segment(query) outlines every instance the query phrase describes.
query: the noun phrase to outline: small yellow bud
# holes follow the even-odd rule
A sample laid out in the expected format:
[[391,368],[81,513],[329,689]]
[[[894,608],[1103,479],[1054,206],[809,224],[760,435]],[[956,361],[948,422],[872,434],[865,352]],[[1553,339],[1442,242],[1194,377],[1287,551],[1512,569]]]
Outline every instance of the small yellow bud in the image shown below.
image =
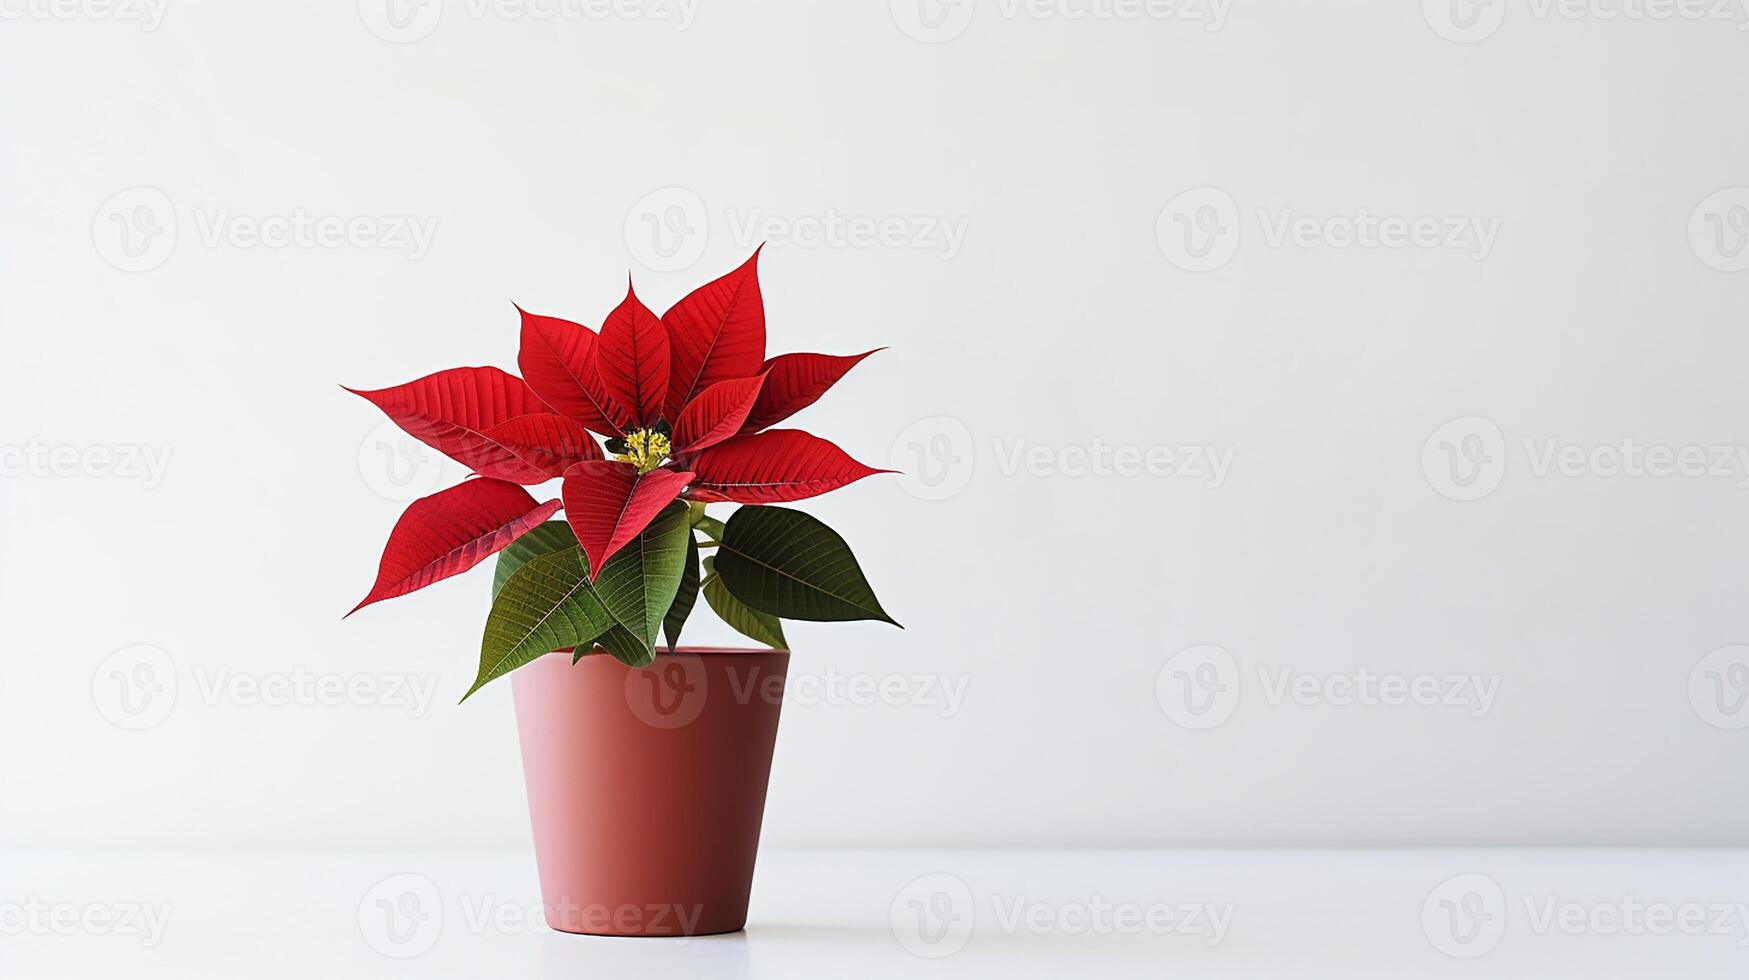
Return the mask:
[[646,429],[639,429],[623,437],[627,448],[627,453],[615,457],[618,461],[630,463],[636,466],[640,474],[648,473],[660,467],[666,459],[671,449],[670,439],[660,432]]

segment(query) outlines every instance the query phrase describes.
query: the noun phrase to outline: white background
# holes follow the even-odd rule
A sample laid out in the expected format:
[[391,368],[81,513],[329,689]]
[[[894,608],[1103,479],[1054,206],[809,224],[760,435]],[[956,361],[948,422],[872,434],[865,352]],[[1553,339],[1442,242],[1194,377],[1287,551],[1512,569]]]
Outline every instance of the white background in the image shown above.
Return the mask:
[[[799,625],[765,833],[771,845],[1746,844],[1749,664],[1745,621],[1749,392],[1743,381],[1749,185],[1749,37],[1736,20],[1650,19],[1484,5],[1468,31],[1438,2],[1243,2],[1121,19],[1068,19],[1005,3],[702,2],[683,26],[677,0],[573,20],[463,2],[410,8],[400,29],[378,2],[169,2],[153,24],[127,20],[105,6],[0,0],[0,501],[0,831],[9,845],[524,846],[529,834],[507,684],[456,707],[473,674],[488,591],[486,570],[339,620],[368,588],[383,540],[405,502],[462,474],[389,436],[375,410],[337,386],[381,387],[462,363],[515,367],[514,303],[598,325],[631,273],[656,309],[743,260],[760,238],[771,349],[850,353],[888,344],[797,421],[872,464],[906,468],[803,505],[845,534],[903,632],[879,624]],[[1275,221],[1361,214],[1494,227],[1491,247],[1338,247],[1329,233],[1272,242]],[[1361,670],[1405,678],[1480,677],[1491,702],[1389,705],[1274,696],[1284,669],[1336,694]],[[276,683],[294,674],[436,685],[432,703],[260,704],[227,683]],[[1612,475],[1603,454],[1565,472],[1537,462],[1558,447],[1721,447],[1728,475]],[[403,217],[435,230],[428,245],[248,241],[248,227],[303,213],[393,232]],[[1231,451],[1225,477],[1082,471],[1094,446]],[[810,234],[831,215],[931,232],[921,244],[872,244]],[[1188,714],[1183,680],[1215,668],[1214,713]],[[865,703],[833,693],[841,680],[886,684],[907,703]],[[136,473],[89,450],[169,455],[162,473]],[[1184,228],[1221,231],[1204,261],[1184,251]],[[734,641],[700,613],[691,640]]]

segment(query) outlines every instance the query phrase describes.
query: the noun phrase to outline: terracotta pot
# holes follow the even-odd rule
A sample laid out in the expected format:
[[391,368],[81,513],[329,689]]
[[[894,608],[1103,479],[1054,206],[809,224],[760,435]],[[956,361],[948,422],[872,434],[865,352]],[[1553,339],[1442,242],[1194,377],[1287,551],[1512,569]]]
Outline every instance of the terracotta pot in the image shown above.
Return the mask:
[[650,669],[634,670],[605,655],[590,655],[573,666],[569,652],[547,655],[511,674],[543,897],[549,925],[563,932],[621,936],[678,936],[733,932],[745,924],[789,654],[783,651],[683,647],[673,653],[660,653]]

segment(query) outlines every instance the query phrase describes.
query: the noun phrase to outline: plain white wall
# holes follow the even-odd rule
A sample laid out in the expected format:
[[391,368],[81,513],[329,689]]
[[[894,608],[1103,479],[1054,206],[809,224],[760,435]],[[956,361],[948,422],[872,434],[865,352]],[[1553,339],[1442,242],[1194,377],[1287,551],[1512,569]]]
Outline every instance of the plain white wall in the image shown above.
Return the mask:
[[[473,674],[490,575],[484,570],[340,621],[370,582],[381,543],[406,500],[459,478],[459,468],[407,447],[338,384],[381,386],[463,363],[514,366],[517,304],[598,324],[631,272],[656,308],[741,260],[761,237],[771,349],[849,353],[889,344],[797,422],[872,463],[908,468],[803,505],[845,534],[904,632],[876,624],[791,626],[797,694],[786,710],[766,826],[771,844],[1596,842],[1747,843],[1749,650],[1712,651],[1749,641],[1746,354],[1749,39],[1738,20],[1604,17],[1617,7],[1388,2],[686,3],[515,7],[334,2],[0,3],[0,484],[7,534],[0,556],[0,833],[15,844],[525,844],[528,830],[507,685],[455,707]],[[1609,475],[1623,442],[1717,455],[1718,474]],[[260,704],[247,687],[306,677],[362,685],[340,704]],[[344,221],[349,240],[260,244],[250,229],[299,215]],[[1431,704],[1338,703],[1361,670],[1436,694]],[[1431,217],[1436,239],[1338,247],[1363,210],[1390,236]],[[1084,471],[1097,446],[1138,472]],[[436,690],[424,711],[402,699],[407,683]],[[701,615],[694,640],[732,640]],[[1541,466],[1550,445],[1584,459]]]

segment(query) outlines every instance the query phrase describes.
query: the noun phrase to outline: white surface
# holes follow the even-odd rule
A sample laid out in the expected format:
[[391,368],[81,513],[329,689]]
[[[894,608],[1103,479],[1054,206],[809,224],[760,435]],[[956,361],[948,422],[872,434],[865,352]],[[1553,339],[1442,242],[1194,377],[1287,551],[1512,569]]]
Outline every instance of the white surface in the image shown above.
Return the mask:
[[[336,386],[390,384],[456,364],[514,365],[515,303],[597,324],[632,272],[655,307],[744,258],[762,234],[772,351],[889,348],[797,420],[869,462],[909,469],[803,505],[843,532],[905,632],[874,624],[794,627],[797,677],[892,685],[898,704],[819,694],[786,712],[767,830],[773,845],[1612,842],[1749,845],[1749,651],[1708,652],[1749,640],[1743,447],[1749,444],[1749,288],[1728,188],[1749,185],[1749,38],[1732,22],[1533,13],[1575,5],[1477,5],[1492,36],[1455,44],[1429,25],[1439,2],[1248,0],[1213,21],[1039,18],[1037,4],[770,0],[689,4],[696,18],[545,20],[474,0],[408,6],[402,35],[376,0],[172,0],[154,29],[100,15],[106,3],[1,2],[0,107],[0,448],[151,450],[164,470],[84,456],[0,480],[0,840],[17,845],[510,846],[527,827],[506,690],[453,707],[473,673],[487,593],[485,571],[339,621],[365,589],[404,499],[458,478],[456,468],[400,449],[371,407]],[[1271,245],[1267,221],[1370,215],[1501,222],[1488,250]],[[1527,448],[1622,446],[1722,447],[1727,476],[1540,475]],[[1359,672],[1498,684],[1490,702],[1387,706],[1273,697],[1282,678],[1340,689]],[[396,243],[255,245],[252,225],[303,214],[393,234],[402,216],[436,229],[417,257]],[[1094,446],[1232,451],[1224,476],[1078,475]],[[422,712],[385,686],[334,705],[259,703],[247,687],[308,677],[418,685],[432,700]],[[1183,192],[1212,185],[1234,201],[1230,262],[1192,274],[1180,223],[1225,200]],[[966,232],[896,247],[815,240],[808,222],[837,215]],[[1181,727],[1178,671],[1226,683],[1212,731]],[[131,258],[117,229],[161,206],[177,231]],[[1176,651],[1217,644],[1233,659],[1175,662]],[[1472,482],[1466,445],[1493,455]]]
[[[24,897],[87,911],[131,903],[152,906],[166,924],[154,944],[149,936],[9,931],[0,936],[0,974],[9,980],[165,978],[532,977],[1163,977],[1574,977],[1741,978],[1749,967],[1749,855],[1742,852],[1450,851],[1048,852],[961,851],[775,852],[763,855],[749,928],[742,935],[686,940],[603,939],[551,933],[541,925],[530,857],[519,852],[146,855],[101,852],[0,854],[0,930]],[[1451,918],[1447,900],[1483,913],[1477,928]],[[939,917],[918,919],[915,902]]]

